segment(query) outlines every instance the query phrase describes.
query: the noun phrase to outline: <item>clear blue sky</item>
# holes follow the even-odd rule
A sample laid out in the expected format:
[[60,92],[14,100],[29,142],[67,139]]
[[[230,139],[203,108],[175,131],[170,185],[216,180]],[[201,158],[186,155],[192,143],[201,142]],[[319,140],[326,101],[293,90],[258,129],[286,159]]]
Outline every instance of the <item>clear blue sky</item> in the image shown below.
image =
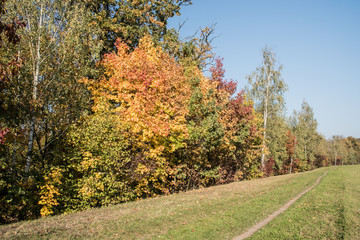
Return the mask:
[[182,8],[182,16],[170,19],[170,27],[177,28],[179,24],[187,20],[180,33],[182,37],[192,35],[198,28],[216,24],[216,35],[221,35],[213,41],[214,53],[224,58],[224,67],[226,71],[226,78],[236,80],[240,88],[244,87],[247,82],[246,77],[261,64],[261,50],[267,45],[276,53],[279,63],[284,66],[282,75],[289,87],[286,97],[287,115],[291,115],[294,110],[299,110],[304,99],[312,106],[318,123],[318,131],[328,138],[334,135],[352,136],[360,138],[360,8],[360,0],[221,0],[193,0],[193,4]]

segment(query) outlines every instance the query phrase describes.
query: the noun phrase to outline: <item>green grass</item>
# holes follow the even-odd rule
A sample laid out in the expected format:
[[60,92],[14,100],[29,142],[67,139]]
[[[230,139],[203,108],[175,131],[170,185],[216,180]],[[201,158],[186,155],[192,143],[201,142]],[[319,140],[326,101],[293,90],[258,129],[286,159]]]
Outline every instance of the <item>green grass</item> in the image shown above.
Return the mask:
[[[150,199],[103,208],[93,209],[72,214],[49,217],[33,221],[29,221],[0,226],[0,239],[7,239],[231,239],[264,218],[311,185],[326,171],[330,172],[316,188],[304,196],[293,206],[253,237],[267,239],[277,236],[287,239],[294,237],[300,239],[307,238],[334,239],[338,238],[359,239],[359,222],[360,166],[348,166],[350,167],[323,168],[304,173],[280,176],[240,182]],[[302,228],[305,223],[299,225],[297,221],[311,221],[310,226]],[[329,232],[330,227],[336,229]]]
[[285,212],[262,229],[253,235],[250,239],[360,239],[360,166],[345,166],[331,169],[328,174],[316,188],[301,198]]

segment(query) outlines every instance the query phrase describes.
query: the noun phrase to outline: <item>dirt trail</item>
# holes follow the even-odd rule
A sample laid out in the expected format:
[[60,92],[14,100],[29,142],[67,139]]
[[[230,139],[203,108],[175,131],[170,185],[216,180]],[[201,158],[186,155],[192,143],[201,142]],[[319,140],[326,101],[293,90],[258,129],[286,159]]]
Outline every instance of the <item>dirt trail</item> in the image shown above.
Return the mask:
[[324,174],[317,179],[314,185],[308,188],[304,191],[292,199],[276,211],[270,215],[265,219],[259,222],[247,230],[247,231],[240,235],[234,238],[233,240],[241,240],[249,237],[257,231],[263,227],[276,217],[287,209],[295,202],[301,197],[305,194],[310,191],[318,185],[322,177],[326,176],[327,172],[324,173]]

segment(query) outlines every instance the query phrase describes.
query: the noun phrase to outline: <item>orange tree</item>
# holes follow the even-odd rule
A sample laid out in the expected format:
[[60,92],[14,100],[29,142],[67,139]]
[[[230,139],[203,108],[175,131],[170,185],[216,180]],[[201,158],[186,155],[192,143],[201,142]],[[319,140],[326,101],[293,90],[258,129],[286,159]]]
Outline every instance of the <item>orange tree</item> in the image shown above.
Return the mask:
[[[93,115],[85,117],[83,125],[97,126],[103,128],[111,129],[106,135],[103,131],[89,132],[89,128],[79,127],[72,132],[73,145],[75,154],[71,160],[87,167],[78,167],[76,171],[82,176],[77,181],[79,198],[84,200],[80,203],[86,206],[89,202],[94,205],[102,205],[107,203],[102,201],[107,194],[106,187],[111,185],[110,181],[119,181],[125,184],[118,188],[119,192],[128,193],[123,199],[116,199],[116,201],[125,201],[133,198],[150,196],[169,192],[168,180],[174,172],[173,163],[169,158],[176,150],[185,146],[185,140],[188,136],[185,117],[188,112],[187,106],[190,95],[190,89],[184,71],[178,63],[160,48],[155,46],[149,37],[144,37],[135,51],[130,51],[128,45],[118,40],[116,44],[117,52],[105,55],[101,65],[105,73],[101,78],[96,80],[85,79],[81,80],[87,85],[93,96]],[[115,164],[117,171],[111,171],[108,167]],[[113,177],[105,179],[105,174],[110,172]],[[119,189],[132,189],[124,191]],[[98,184],[104,180],[103,184]]]
[[[180,64],[160,48],[154,45],[149,36],[140,40],[140,45],[132,51],[126,44],[118,40],[116,46],[118,52],[105,55],[99,67],[103,68],[105,74],[98,79],[81,79],[92,93],[93,113],[82,118],[81,124],[73,128],[67,136],[68,148],[69,153],[64,154],[65,164],[59,180],[55,183],[58,194],[50,196],[51,202],[42,204],[47,209],[63,211],[104,205],[183,190],[260,176],[260,160],[262,137],[260,129],[262,122],[256,114],[251,103],[242,92],[233,97],[236,87],[235,83],[223,80],[222,60],[218,60],[212,71],[212,78],[206,78],[196,64]],[[62,188],[58,186],[59,181],[63,184]]]

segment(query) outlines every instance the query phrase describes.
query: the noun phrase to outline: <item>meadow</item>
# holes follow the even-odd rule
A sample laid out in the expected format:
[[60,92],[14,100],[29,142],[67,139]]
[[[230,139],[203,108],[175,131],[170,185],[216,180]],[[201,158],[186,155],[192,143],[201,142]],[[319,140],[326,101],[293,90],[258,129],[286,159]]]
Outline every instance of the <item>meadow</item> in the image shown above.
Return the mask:
[[32,221],[26,221],[0,226],[0,235],[2,239],[232,239],[269,215],[302,191],[314,184],[317,178],[328,172],[318,186],[303,196],[288,209],[249,239],[360,239],[360,166],[349,166],[320,168],[308,172],[292,174],[238,182],[149,199],[94,209],[70,214],[48,217]]

